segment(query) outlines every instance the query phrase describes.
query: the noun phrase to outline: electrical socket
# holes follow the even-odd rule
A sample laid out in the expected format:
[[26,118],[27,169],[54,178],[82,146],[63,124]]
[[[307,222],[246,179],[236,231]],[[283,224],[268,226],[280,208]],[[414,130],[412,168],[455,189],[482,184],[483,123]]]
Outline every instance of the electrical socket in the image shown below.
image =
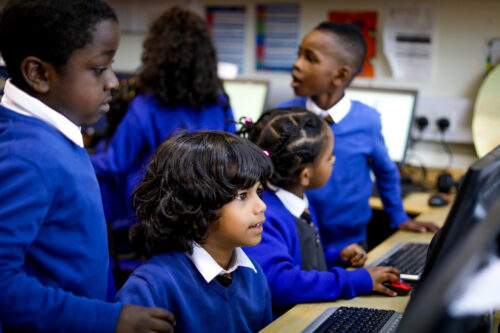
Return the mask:
[[[420,133],[416,120],[412,130],[412,137],[427,141],[441,141],[442,137],[446,142],[457,143],[472,143],[472,132],[471,128],[472,114],[472,103],[469,99],[463,98],[427,97],[420,96],[417,103],[415,114],[415,119],[426,117],[428,124]],[[449,126],[443,135],[438,125],[438,120],[446,118],[449,122]]]

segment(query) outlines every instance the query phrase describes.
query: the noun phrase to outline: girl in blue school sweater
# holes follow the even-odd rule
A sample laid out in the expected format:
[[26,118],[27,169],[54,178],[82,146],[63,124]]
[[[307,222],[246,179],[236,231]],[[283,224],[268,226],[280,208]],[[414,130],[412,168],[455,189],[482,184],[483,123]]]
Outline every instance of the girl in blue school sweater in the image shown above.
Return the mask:
[[263,199],[267,206],[265,227],[260,245],[244,250],[261,265],[269,282],[272,295],[274,313],[278,315],[291,306],[298,303],[325,301],[340,298],[349,298],[374,291],[378,291],[395,297],[395,293],[383,286],[382,282],[386,280],[399,280],[399,272],[393,267],[373,267],[365,269],[347,270],[338,266],[362,266],[366,258],[364,250],[357,244],[352,244],[341,249],[330,249],[324,253],[321,243],[314,212],[309,204],[305,191],[323,186],[330,176],[335,158],[333,154],[333,134],[326,122],[313,113],[301,108],[283,108],[266,111],[255,124],[249,126],[249,139],[268,152],[274,166],[274,171],[263,194]]
[[271,296],[266,279],[259,265],[241,250],[240,246],[254,246],[261,241],[266,206],[261,199],[261,184],[273,173],[270,159],[254,144],[233,134],[219,131],[201,131],[172,137],[160,146],[153,156],[143,181],[134,193],[133,202],[138,222],[131,230],[131,238],[140,253],[150,258],[131,275],[117,295],[117,300],[126,304],[153,305],[171,310],[176,319],[175,332],[256,332],[271,322]]
[[191,132],[202,130],[218,130],[231,132],[235,131],[232,111],[217,72],[216,52],[204,20],[191,11],[176,6],[167,10],[154,21],[144,42],[142,57],[142,66],[138,75],[138,84],[137,91],[141,92],[133,100],[111,139],[106,151],[90,156],[100,184],[108,221],[129,220],[131,215],[130,196],[143,177],[147,165],[155,149],[167,138],[181,129]]

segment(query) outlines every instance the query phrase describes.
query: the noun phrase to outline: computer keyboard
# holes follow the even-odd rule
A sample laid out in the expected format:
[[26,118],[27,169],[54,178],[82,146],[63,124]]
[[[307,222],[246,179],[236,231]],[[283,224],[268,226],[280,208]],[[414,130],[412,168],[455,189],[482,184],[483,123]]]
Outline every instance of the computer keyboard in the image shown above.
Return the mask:
[[322,322],[323,323],[312,332],[317,333],[328,333],[343,332],[354,333],[361,332],[365,333],[386,332],[394,332],[403,314],[392,310],[386,310],[366,308],[356,307],[339,307]]
[[402,243],[399,249],[388,256],[384,259],[376,263],[376,266],[391,266],[395,267],[400,271],[402,279],[415,280],[421,275],[425,266],[428,244],[422,243]]

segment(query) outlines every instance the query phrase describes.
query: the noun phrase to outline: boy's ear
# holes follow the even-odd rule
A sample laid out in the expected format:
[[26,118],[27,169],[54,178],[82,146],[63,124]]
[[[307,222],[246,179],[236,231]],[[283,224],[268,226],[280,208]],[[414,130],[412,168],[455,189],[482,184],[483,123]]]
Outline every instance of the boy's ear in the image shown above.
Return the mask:
[[347,82],[351,79],[352,71],[350,67],[345,65],[344,66],[340,66],[335,72],[332,78],[332,84],[337,87],[341,86],[345,86]]
[[299,174],[299,183],[304,187],[305,187],[309,186],[312,173],[312,171],[309,167],[305,167]]
[[49,80],[50,76],[50,72],[52,68],[48,63],[43,61],[37,57],[31,56],[27,56],[21,63],[21,72],[26,83],[30,88],[39,93],[44,93],[48,92],[50,88],[50,84]]

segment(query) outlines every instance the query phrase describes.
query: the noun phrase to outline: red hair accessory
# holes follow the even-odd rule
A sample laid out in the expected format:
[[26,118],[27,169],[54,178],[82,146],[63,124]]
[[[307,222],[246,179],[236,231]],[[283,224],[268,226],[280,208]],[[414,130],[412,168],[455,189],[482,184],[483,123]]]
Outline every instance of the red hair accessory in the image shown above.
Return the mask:
[[269,158],[270,154],[267,150],[263,150],[263,153],[267,156],[268,156]]

